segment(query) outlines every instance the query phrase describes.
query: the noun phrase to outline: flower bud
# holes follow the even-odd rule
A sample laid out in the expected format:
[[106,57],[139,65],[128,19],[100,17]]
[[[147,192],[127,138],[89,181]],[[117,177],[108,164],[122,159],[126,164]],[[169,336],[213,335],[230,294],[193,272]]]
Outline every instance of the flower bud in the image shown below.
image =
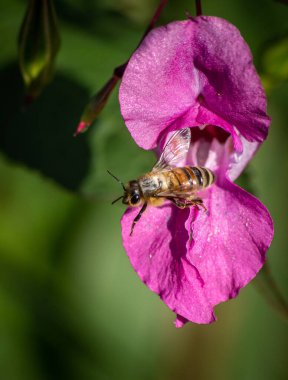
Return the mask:
[[39,95],[52,78],[53,72],[54,61],[60,46],[60,38],[54,6],[52,0],[30,0],[27,11],[20,30],[19,39],[19,61],[21,73],[23,77],[27,92],[27,99],[34,99]]
[[75,137],[80,133],[84,133],[90,126],[100,113],[105,106],[110,95],[117,83],[120,78],[116,75],[112,75],[114,76],[103,86],[101,90],[96,93],[90,100],[86,106],[82,115],[76,131],[74,135]]

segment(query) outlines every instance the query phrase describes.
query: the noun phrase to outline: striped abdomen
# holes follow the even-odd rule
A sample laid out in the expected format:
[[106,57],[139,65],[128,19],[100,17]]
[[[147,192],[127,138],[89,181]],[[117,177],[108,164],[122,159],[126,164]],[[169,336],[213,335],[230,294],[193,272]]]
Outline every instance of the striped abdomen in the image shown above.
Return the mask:
[[176,168],[172,169],[169,174],[169,181],[168,188],[176,190],[185,191],[197,191],[206,188],[211,185],[212,185],[215,179],[213,172],[207,168],[202,167],[198,167],[184,166],[186,167]]
[[177,192],[196,192],[209,186],[214,182],[214,174],[209,169],[202,167],[196,167],[187,166],[183,167],[175,168],[167,170],[151,172],[138,179],[141,191],[144,197],[151,197],[164,194],[171,194]]

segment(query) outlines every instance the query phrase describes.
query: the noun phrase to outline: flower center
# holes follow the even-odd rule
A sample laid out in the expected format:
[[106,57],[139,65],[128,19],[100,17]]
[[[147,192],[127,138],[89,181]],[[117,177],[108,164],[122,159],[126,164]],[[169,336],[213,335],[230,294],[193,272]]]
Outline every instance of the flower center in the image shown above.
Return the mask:
[[213,125],[204,125],[206,126],[192,127],[191,130],[191,145],[188,153],[187,160],[187,165],[202,166],[207,167],[219,176],[219,172],[223,172],[226,171],[228,163],[227,157],[227,153],[232,153],[234,151],[232,139],[231,135],[221,128]]

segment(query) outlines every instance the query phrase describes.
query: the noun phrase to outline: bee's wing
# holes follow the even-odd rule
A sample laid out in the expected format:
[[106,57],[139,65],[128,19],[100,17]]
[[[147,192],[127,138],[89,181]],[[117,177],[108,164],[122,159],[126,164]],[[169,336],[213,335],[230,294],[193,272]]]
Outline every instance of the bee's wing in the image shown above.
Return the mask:
[[174,167],[186,157],[190,145],[191,139],[191,135],[190,128],[186,128],[177,131],[173,134],[166,144],[160,157],[157,163],[153,167],[152,171],[157,171],[162,170],[169,167]]

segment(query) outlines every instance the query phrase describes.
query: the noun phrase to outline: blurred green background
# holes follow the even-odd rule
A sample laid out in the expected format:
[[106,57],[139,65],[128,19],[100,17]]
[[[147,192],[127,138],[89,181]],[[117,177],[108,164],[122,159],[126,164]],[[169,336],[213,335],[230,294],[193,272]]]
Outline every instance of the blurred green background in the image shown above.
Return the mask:
[[[76,138],[72,137],[86,101],[107,81],[114,67],[125,61],[136,46],[158,2],[154,0],[55,0],[62,41],[54,80],[34,103],[26,109],[22,108],[23,90],[17,62],[17,37],[27,3],[19,0],[2,0],[0,6],[0,123],[0,378],[4,380],[80,379],[87,380],[126,379],[152,380],[197,379],[287,379],[287,323],[272,307],[252,283],[245,288],[236,299],[217,307],[218,322],[207,326],[189,324],[177,331],[172,323],[174,316],[161,301],[142,284],[133,270],[122,247],[119,220],[124,210],[121,203],[111,207],[110,202],[121,193],[119,185],[105,173],[107,168],[126,181],[151,168],[154,161],[153,155],[138,148],[129,135],[120,116],[116,90],[95,125],[87,133]],[[257,68],[261,73],[269,94],[269,112],[273,120],[269,137],[251,164],[251,184],[261,201],[268,207],[275,222],[275,238],[268,253],[270,268],[281,291],[287,294],[287,259],[288,113],[288,5],[269,0],[202,0],[204,13],[225,18],[236,25],[251,47]],[[194,15],[194,1],[170,1],[158,22],[162,23],[185,18],[185,10]]]

